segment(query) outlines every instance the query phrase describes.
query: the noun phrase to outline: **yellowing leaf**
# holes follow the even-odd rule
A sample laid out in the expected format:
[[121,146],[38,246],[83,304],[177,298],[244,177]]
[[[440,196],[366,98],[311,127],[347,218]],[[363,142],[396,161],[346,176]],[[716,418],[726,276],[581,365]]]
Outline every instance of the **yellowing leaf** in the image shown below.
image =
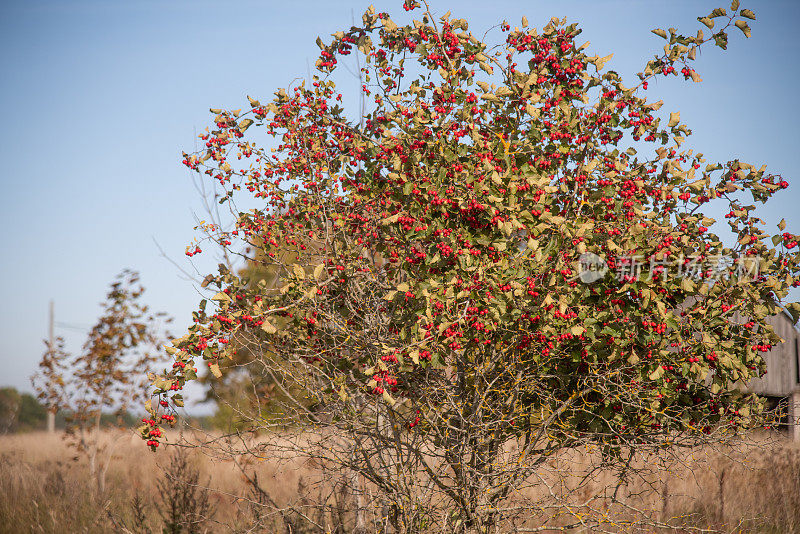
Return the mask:
[[501,142],[504,148],[504,153],[509,155],[509,151],[510,143],[504,139],[503,135],[499,133],[495,133]]
[[526,113],[535,118],[538,118],[541,112],[540,108],[538,108],[530,104],[526,104]]
[[221,372],[217,363],[214,363],[209,366],[209,369],[214,376],[218,378],[222,377],[222,372]]
[[707,17],[698,17],[697,21],[699,21],[705,25],[710,29],[713,29],[715,24],[713,20],[711,18]]
[[394,31],[398,28],[397,24],[392,21],[392,20],[388,18],[384,18],[386,19],[383,19],[383,24],[386,29],[390,31]]
[[673,112],[675,113],[670,113],[670,119],[669,117],[668,127],[674,127],[678,125],[680,121],[680,112]]
[[268,321],[269,320],[264,319],[264,321],[261,327],[263,331],[264,331],[269,334],[274,334],[277,332],[277,328]]
[[595,61],[595,65],[598,71],[603,69],[603,68],[608,61],[613,58],[613,54],[609,54],[611,55],[606,56]]
[[740,16],[744,17],[751,20],[756,20],[756,18],[755,13],[748,9],[744,9],[740,12]]
[[752,37],[751,36],[751,31],[747,23],[743,20],[737,20],[735,23],[736,27],[740,29],[742,31],[746,38]]
[[657,380],[663,376],[664,372],[664,371],[663,367],[659,366],[648,376],[649,379],[654,381]]

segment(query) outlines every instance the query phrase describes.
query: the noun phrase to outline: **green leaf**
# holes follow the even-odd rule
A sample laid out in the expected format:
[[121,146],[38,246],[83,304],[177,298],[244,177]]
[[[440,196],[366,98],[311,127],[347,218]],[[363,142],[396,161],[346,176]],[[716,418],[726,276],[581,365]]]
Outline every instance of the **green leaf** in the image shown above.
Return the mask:
[[792,317],[793,323],[796,324],[800,318],[800,303],[794,302],[786,305],[786,308]]

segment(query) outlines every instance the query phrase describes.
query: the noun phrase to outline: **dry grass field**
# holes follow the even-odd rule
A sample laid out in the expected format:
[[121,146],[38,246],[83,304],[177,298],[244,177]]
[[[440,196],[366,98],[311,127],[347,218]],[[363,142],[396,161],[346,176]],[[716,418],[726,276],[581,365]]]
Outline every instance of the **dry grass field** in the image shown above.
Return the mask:
[[[246,466],[246,472],[256,475],[266,494],[255,494],[235,462],[217,460],[192,452],[182,456],[186,463],[170,468],[175,447],[151,454],[136,435],[108,434],[104,438],[114,445],[108,473],[106,495],[98,497],[84,459],[75,460],[75,453],[58,434],[30,433],[0,436],[0,533],[94,533],[117,532],[145,533],[212,532],[348,532],[347,521],[337,521],[330,509],[315,511],[311,502],[319,502],[318,468],[298,461],[278,462],[265,461]],[[771,440],[769,445],[742,444],[742,448],[706,455],[703,462],[687,461],[686,467],[660,473],[646,484],[633,485],[626,490],[629,501],[653,509],[658,518],[674,524],[715,529],[726,532],[800,533],[800,446],[783,440]],[[293,517],[275,514],[272,505],[291,506],[299,512]],[[170,514],[184,517],[184,525],[170,523]],[[561,459],[565,463],[581,461],[579,457]],[[175,481],[161,474],[167,470]]]
[[[57,434],[36,433],[0,436],[0,533],[100,533],[120,531],[161,533],[164,525],[165,496],[159,487],[159,482],[179,493],[193,473],[197,475],[195,486],[196,498],[200,499],[206,494],[209,508],[192,528],[178,526],[166,532],[246,532],[253,521],[250,489],[239,468],[231,462],[216,461],[190,451],[187,455],[187,469],[169,474],[185,480],[172,481],[162,473],[168,471],[175,448],[150,452],[138,436],[132,434],[103,436],[114,447],[108,470],[106,494],[99,499],[85,460]],[[257,473],[260,484],[268,489],[269,497],[282,505],[290,502],[313,476],[313,472],[300,465],[269,465],[266,461],[247,468]],[[133,503],[138,496],[142,512],[138,517]]]

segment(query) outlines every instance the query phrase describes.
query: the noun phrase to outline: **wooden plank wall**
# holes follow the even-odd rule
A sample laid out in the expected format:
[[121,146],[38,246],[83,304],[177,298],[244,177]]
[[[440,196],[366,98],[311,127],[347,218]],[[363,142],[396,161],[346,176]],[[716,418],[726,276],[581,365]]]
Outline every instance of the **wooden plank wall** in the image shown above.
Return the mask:
[[772,325],[779,336],[784,339],[784,343],[778,345],[764,355],[767,365],[767,374],[762,378],[753,380],[750,384],[750,388],[755,392],[761,395],[785,397],[789,395],[800,386],[798,382],[798,369],[800,353],[800,338],[797,331],[785,312],[767,319],[768,323]]

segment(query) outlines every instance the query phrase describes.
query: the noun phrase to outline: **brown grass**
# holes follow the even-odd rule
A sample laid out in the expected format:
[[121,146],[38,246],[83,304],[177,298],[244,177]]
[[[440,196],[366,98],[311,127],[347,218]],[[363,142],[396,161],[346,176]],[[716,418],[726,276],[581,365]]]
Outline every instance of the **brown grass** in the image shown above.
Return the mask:
[[[154,454],[147,449],[138,436],[131,434],[108,433],[104,437],[114,450],[107,478],[106,495],[98,496],[84,459],[58,435],[37,432],[24,434],[0,436],[0,533],[103,533],[120,530],[124,524],[135,533],[132,501],[138,493],[146,507],[147,525],[152,532],[161,533],[161,519],[156,508],[161,499],[156,483],[168,464],[175,447],[163,449]],[[199,471],[199,486],[210,488],[209,498],[217,513],[198,532],[221,532],[244,531],[250,520],[251,511],[248,501],[248,486],[239,469],[233,463],[210,459],[190,449],[191,464]],[[299,466],[278,467],[261,462],[247,470],[258,473],[260,483],[269,488],[269,497],[283,504],[297,498],[299,484],[304,475],[309,479],[314,473]]]
[[[156,508],[160,498],[156,482],[169,462],[170,448],[152,455],[137,436],[108,434],[104,437],[115,447],[108,475],[106,495],[98,496],[82,459],[74,460],[75,452],[57,435],[32,433],[0,437],[0,533],[101,533],[117,531],[125,524],[130,532],[138,532],[131,502],[138,493],[145,506],[144,524],[152,533],[161,532],[162,522]],[[768,446],[756,447],[752,442],[733,449],[706,454],[701,458],[687,458],[668,471],[658,471],[651,479],[634,481],[625,489],[625,499],[632,504],[654,510],[654,516],[671,524],[711,528],[729,532],[800,533],[800,444],[772,440]],[[290,523],[295,532],[326,532],[335,529],[334,515],[316,517],[317,527],[313,527],[312,510],[303,511],[304,504],[319,500],[318,467],[298,462],[262,461],[248,466],[247,471],[256,474],[267,495],[261,499],[300,510],[309,517],[269,515],[269,507],[254,506],[251,500],[257,500],[234,462],[216,460],[191,451],[191,463],[199,472],[199,485],[210,487],[209,499],[217,511],[196,532],[284,532]],[[252,529],[259,514],[263,523],[259,528]],[[573,456],[568,462],[581,461]]]

